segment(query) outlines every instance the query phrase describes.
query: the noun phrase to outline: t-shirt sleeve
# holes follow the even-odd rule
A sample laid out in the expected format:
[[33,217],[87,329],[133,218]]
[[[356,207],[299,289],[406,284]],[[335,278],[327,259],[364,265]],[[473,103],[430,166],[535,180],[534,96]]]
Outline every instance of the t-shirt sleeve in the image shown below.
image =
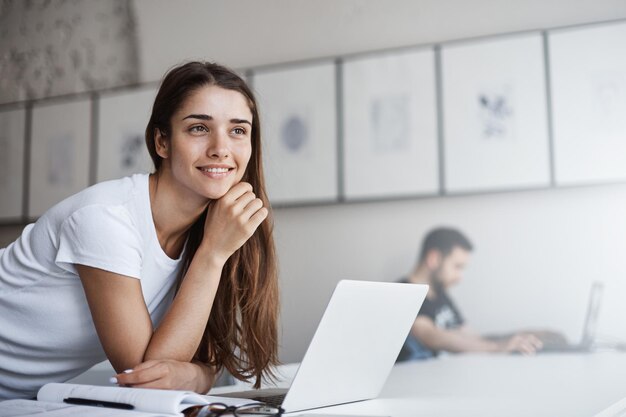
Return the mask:
[[426,297],[418,313],[418,316],[427,317],[434,321],[437,311],[437,307],[438,307],[437,303],[432,300]]
[[141,236],[134,224],[130,215],[126,208],[122,206],[111,206],[94,205],[81,208],[64,221],[59,232],[58,243],[58,249],[55,262],[59,267],[72,273],[76,273],[75,264],[88,266],[139,279],[141,275],[142,253]]

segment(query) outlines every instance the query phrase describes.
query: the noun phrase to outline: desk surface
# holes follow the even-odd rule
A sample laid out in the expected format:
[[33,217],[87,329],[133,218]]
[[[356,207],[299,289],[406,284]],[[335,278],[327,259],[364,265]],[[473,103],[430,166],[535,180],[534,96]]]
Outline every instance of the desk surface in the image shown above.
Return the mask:
[[454,355],[432,360],[399,364],[394,367],[378,399],[309,411],[308,414],[325,414],[361,416],[426,417],[492,417],[592,417],[626,397],[626,354],[605,352],[590,354],[545,354],[532,357],[495,355]]
[[461,415],[504,416],[588,417],[593,416],[626,396],[626,354],[610,353],[589,354],[544,354],[531,357],[490,355],[450,356],[437,361],[399,365],[392,372],[380,398],[411,398],[416,400],[417,410],[426,409],[430,411],[423,415],[436,416],[459,416],[457,404],[463,406]]

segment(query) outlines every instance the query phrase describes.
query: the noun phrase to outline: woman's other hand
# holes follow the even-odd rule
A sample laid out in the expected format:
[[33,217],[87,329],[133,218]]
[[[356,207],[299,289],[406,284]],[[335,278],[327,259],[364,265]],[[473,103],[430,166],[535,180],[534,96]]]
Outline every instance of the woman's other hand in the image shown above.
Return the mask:
[[116,379],[117,385],[138,388],[148,388],[182,390],[189,390],[204,394],[209,391],[216,378],[214,370],[206,365],[198,362],[184,362],[172,360],[150,360],[140,364],[133,368],[125,371],[114,376],[113,383]]

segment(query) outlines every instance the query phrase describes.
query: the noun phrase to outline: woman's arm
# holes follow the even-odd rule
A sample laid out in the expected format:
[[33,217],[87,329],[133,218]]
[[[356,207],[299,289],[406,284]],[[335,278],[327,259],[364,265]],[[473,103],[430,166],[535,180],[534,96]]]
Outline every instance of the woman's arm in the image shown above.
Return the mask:
[[195,255],[181,284],[178,292],[158,328],[153,329],[148,311],[143,298],[140,281],[107,271],[82,265],[76,265],[87,299],[95,326],[103,348],[113,366],[118,372],[136,367],[140,363],[151,360],[171,360],[190,363],[196,351],[204,332],[218,287],[223,266],[227,259],[247,240],[266,217],[268,212],[252,192],[252,187],[246,183],[238,183],[221,198],[213,202],[207,214],[204,238]]
[[462,352],[479,351],[494,352],[499,351],[500,347],[498,343],[484,339],[477,335],[468,332],[467,329],[461,330],[457,329],[453,330],[449,330],[438,328],[431,319],[423,316],[418,316],[416,319],[411,331],[416,338],[427,348],[435,351],[440,350],[451,352]]
[[209,258],[200,258],[196,256],[173,302],[158,329],[153,329],[149,313],[143,297],[140,280],[131,278],[95,268],[76,265],[87,299],[96,330],[104,350],[113,367],[119,372],[132,368],[145,361],[153,359],[169,359],[188,362],[193,358],[207,322],[221,274],[221,265],[210,265]]

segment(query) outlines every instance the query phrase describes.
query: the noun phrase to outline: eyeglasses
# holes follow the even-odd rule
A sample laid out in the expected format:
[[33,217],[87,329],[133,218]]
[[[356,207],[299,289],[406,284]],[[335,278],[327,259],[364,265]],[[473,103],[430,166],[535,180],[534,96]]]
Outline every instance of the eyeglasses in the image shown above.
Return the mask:
[[261,403],[254,403],[237,406],[229,406],[223,403],[213,403],[203,406],[193,407],[192,411],[189,408],[185,414],[188,417],[216,417],[224,415],[231,414],[236,417],[250,417],[254,416],[259,417],[281,417],[284,411],[281,407],[277,407]]

